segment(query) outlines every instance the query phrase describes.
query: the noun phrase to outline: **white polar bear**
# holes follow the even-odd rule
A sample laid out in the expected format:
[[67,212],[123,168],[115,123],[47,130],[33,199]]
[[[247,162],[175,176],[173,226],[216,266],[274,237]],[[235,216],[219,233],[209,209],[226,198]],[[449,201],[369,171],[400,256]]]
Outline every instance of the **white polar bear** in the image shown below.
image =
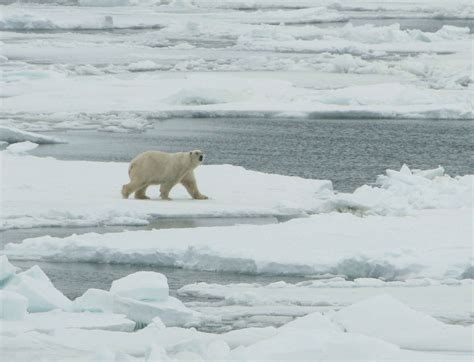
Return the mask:
[[203,162],[204,154],[199,150],[188,152],[168,153],[157,151],[148,151],[140,154],[132,160],[129,169],[130,182],[122,187],[122,194],[124,198],[128,198],[130,194],[135,193],[135,198],[140,199],[149,199],[145,193],[148,186],[153,185],[160,185],[161,198],[165,200],[170,200],[169,195],[170,191],[176,184],[181,183],[186,189],[193,199],[208,199],[208,197],[199,192],[193,170]]

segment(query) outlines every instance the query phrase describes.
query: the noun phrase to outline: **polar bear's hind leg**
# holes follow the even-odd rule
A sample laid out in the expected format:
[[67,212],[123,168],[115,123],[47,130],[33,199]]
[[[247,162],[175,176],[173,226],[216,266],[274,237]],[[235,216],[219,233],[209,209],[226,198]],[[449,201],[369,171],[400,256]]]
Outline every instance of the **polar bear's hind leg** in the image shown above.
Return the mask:
[[144,187],[144,185],[145,184],[134,181],[131,181],[131,182],[125,185],[123,185],[122,190],[122,194],[123,198],[127,199],[129,196],[131,194],[140,189]]

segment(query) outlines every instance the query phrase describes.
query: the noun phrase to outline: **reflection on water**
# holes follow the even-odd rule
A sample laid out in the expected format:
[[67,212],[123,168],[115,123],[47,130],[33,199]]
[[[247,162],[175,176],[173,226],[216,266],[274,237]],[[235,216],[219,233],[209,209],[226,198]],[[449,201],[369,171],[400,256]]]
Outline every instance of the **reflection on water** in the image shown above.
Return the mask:
[[101,234],[105,233],[118,232],[126,230],[145,230],[160,229],[183,228],[209,227],[218,226],[228,226],[240,224],[245,224],[260,225],[276,223],[281,221],[285,221],[289,218],[271,217],[241,218],[232,217],[226,218],[199,217],[197,218],[163,218],[150,220],[149,224],[144,226],[126,226],[122,225],[114,226],[108,226],[104,225],[100,226],[76,227],[47,227],[24,229],[11,229],[0,232],[0,248],[3,248],[6,244],[11,243],[20,242],[25,239],[48,235],[55,237],[65,237],[74,234],[82,234],[92,232]]

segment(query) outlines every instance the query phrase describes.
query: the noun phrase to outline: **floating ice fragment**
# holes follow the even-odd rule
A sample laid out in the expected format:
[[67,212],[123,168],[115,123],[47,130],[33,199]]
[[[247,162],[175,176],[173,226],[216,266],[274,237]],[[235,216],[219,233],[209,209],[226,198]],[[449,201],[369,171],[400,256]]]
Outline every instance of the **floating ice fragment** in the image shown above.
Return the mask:
[[110,289],[110,293],[135,300],[148,301],[164,301],[168,299],[169,289],[167,279],[163,274],[149,271],[140,271],[114,281]]
[[34,266],[34,267],[24,272],[17,275],[9,280],[5,287],[5,290],[13,291],[26,297],[28,301],[28,312],[43,312],[55,309],[69,310],[71,306],[71,301],[58,290],[54,286],[51,282],[38,266]]
[[0,319],[9,320],[20,320],[24,319],[27,313],[28,300],[23,296],[17,293],[10,291],[0,290]]
[[24,141],[24,142],[15,143],[8,146],[7,149],[10,153],[19,154],[27,153],[27,152],[32,150],[38,147],[38,145],[39,144],[28,141]]
[[1,284],[5,281],[10,278],[15,274],[18,269],[10,263],[6,255],[1,255],[0,258],[0,284]]
[[91,288],[86,291],[83,295],[75,299],[72,304],[72,310],[80,312],[84,311],[99,312],[113,312],[114,296],[109,292],[103,290]]

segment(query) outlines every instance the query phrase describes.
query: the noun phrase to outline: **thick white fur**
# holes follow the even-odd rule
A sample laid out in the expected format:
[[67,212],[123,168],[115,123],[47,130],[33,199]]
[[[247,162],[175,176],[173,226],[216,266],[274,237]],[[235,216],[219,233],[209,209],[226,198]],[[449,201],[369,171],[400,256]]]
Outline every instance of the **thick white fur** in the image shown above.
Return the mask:
[[193,170],[201,164],[203,155],[201,151],[196,150],[190,152],[168,153],[157,151],[148,151],[141,154],[134,158],[131,163],[129,169],[130,182],[122,187],[122,194],[124,198],[128,198],[130,194],[135,193],[135,198],[140,199],[148,199],[146,192],[147,187],[151,185],[160,185],[161,198],[165,200],[170,200],[169,195],[170,191],[176,184],[181,183],[194,199],[207,199],[208,197],[199,192]]

